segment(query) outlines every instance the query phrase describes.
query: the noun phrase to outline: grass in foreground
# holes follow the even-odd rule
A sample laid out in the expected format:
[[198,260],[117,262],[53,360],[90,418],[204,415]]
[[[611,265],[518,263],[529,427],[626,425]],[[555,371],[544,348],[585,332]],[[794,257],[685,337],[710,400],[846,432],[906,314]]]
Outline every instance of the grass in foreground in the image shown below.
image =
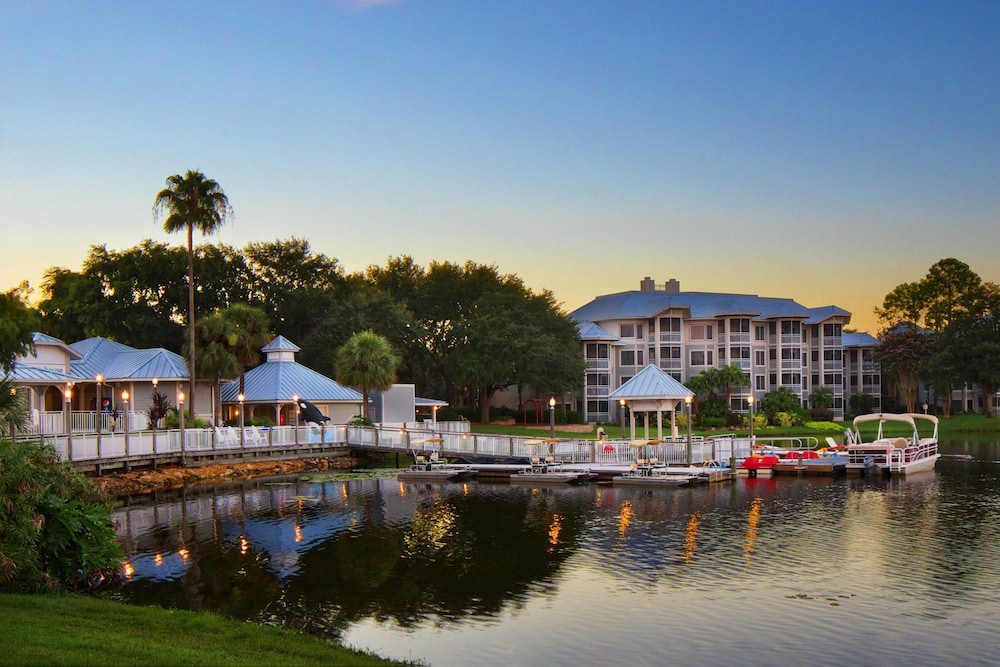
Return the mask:
[[214,614],[183,611],[171,611],[156,607],[144,607],[80,596],[62,595],[20,595],[2,594],[0,598],[0,635],[5,639],[0,664],[60,666],[66,665],[149,666],[159,665],[182,666],[266,665],[270,667],[319,665],[374,666],[415,664],[391,661],[336,645],[306,634],[224,619]]

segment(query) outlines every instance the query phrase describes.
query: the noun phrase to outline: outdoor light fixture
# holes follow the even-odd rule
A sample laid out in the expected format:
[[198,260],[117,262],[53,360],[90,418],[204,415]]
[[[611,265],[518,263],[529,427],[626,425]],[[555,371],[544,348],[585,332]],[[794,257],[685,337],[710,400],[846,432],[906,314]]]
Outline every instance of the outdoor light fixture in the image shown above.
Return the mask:
[[555,408],[556,402],[554,397],[552,397],[549,402],[550,410],[550,438],[554,438],[555,414]]
[[241,449],[245,448],[245,427],[244,406],[245,396],[243,393],[239,393],[237,397],[239,404],[238,414],[239,418],[240,434],[240,445]]
[[102,385],[104,378],[100,373],[95,376],[96,382],[96,400],[95,404],[96,410],[96,428],[97,456],[99,460],[101,457],[101,437],[103,416],[102,403]]
[[129,414],[128,410],[129,392],[126,390],[122,390],[121,397],[123,404],[123,409],[125,424],[124,433],[125,431],[125,454],[127,458],[130,454],[129,449]]
[[687,416],[687,438],[686,445],[687,463],[690,467],[692,463],[692,415],[691,411],[692,405],[692,397],[690,395],[685,396],[685,400]]
[[299,405],[299,397],[297,394],[293,396],[293,400],[295,404],[295,410],[294,415],[295,419],[293,428],[295,445],[298,446],[299,442],[298,427]]
[[184,415],[184,404],[185,396],[183,390],[178,390],[177,396],[179,419],[179,426],[180,434],[179,432],[181,455],[183,465],[185,450],[185,438]]

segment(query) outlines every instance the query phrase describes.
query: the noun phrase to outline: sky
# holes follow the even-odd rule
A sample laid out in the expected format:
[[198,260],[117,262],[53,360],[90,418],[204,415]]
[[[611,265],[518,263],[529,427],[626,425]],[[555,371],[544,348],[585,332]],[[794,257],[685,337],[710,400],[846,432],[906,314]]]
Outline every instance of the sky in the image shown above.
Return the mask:
[[29,280],[37,300],[43,272],[56,266],[79,271],[91,245],[127,249],[146,239],[183,245],[184,235],[167,235],[152,214],[152,202],[168,176],[195,169],[218,181],[233,205],[235,219],[207,241],[236,246],[299,237],[352,273],[406,254],[418,263],[475,261],[518,276],[534,291],[549,290],[568,312],[603,294],[638,289],[642,277],[680,280],[681,289],[791,298],[806,307],[836,305],[853,313],[851,327],[876,333],[874,310],[897,285],[920,280],[939,259],[957,257],[987,281],[1000,282],[1000,2],[925,1],[503,0],[337,0],[177,2],[0,0],[0,292]]

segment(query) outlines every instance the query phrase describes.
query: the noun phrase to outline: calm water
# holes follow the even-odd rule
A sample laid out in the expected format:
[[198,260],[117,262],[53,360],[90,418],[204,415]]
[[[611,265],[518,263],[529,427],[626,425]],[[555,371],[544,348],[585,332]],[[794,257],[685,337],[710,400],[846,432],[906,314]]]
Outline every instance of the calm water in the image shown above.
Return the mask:
[[191,609],[211,609],[232,617],[300,628],[384,655],[440,665],[661,665],[670,662],[718,664],[917,665],[998,664],[1000,610],[1000,443],[945,442],[936,472],[902,480],[850,478],[750,479],[701,487],[646,490],[595,485],[539,489],[495,483],[429,485],[397,482],[394,478],[329,481],[290,480],[197,491],[121,508],[115,516],[133,575],[116,594],[126,601]]

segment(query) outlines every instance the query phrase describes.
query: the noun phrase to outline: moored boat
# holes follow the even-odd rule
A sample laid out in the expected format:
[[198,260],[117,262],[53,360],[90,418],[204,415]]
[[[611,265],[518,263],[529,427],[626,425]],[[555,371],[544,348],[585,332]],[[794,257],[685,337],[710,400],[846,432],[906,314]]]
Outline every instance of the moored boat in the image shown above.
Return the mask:
[[[899,414],[887,413],[874,413],[855,417],[852,428],[847,434],[848,470],[858,471],[879,469],[892,475],[904,475],[933,470],[940,455],[938,451],[938,420],[936,416],[914,413]],[[910,429],[909,437],[890,437],[883,434],[883,426],[887,423],[903,424]],[[860,433],[860,426],[877,422],[877,431],[874,438],[866,442]],[[918,422],[925,422],[933,428],[931,434],[922,437],[918,428]]]

